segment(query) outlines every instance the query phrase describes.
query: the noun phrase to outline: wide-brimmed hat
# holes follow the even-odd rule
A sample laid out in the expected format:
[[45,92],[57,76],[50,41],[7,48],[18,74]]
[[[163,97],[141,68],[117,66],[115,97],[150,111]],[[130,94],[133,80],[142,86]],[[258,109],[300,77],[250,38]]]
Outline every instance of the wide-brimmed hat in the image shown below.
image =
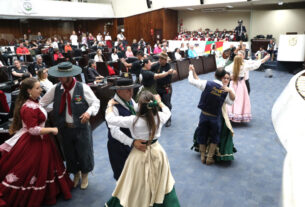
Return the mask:
[[168,59],[168,57],[167,53],[162,52],[161,54],[160,52],[159,58],[162,58],[166,60]]
[[59,64],[49,68],[48,73],[50,76],[57,77],[73,77],[80,74],[82,71],[82,69],[78,66],[71,64],[73,63],[67,62],[61,62],[63,63],[59,63]]
[[113,86],[108,89],[115,90],[121,90],[135,88],[140,87],[140,84],[138,84],[134,83],[132,79],[126,78],[121,78],[116,81],[116,85]]

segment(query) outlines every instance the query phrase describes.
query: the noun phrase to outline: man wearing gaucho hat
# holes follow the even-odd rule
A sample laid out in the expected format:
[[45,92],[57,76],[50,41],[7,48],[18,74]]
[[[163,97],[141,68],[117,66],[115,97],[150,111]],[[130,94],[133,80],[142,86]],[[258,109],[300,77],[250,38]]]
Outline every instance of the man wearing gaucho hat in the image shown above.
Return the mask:
[[[120,176],[124,166],[126,160],[130,152],[132,147],[134,147],[139,150],[144,151],[146,150],[146,144],[141,144],[146,140],[135,140],[132,138],[130,130],[127,128],[122,128],[115,126],[107,124],[108,128],[108,141],[107,145],[110,162],[112,169],[114,173],[114,177],[117,181]],[[126,116],[135,115],[137,110],[138,106],[132,98],[134,89],[140,86],[139,84],[134,84],[132,79],[126,78],[122,78],[116,81],[116,85],[109,88],[116,91],[114,99],[118,104],[114,105],[113,110],[114,114],[118,116]]]
[[[171,84],[172,80],[172,76],[171,74],[163,78],[161,78],[156,80],[157,84],[157,88],[156,86],[157,91],[160,96],[163,103],[171,110],[172,106],[171,104],[172,88]],[[155,73],[161,73],[169,71],[171,68],[169,63],[167,63],[168,57],[167,53],[161,52],[159,58],[159,62],[151,66],[151,71]],[[165,125],[167,127],[171,126],[171,118],[170,118]],[[175,69],[174,72],[175,73],[176,73]]]
[[77,187],[81,178],[81,189],[86,189],[88,186],[88,173],[93,170],[94,164],[92,136],[92,131],[89,122],[90,117],[96,115],[100,107],[100,102],[88,85],[76,81],[75,76],[80,74],[82,70],[80,67],[73,65],[69,62],[64,62],[52,67],[48,71],[49,75],[59,78],[60,82],[52,87],[43,97],[40,102],[43,107],[47,107],[51,103],[53,103],[53,110],[55,126],[58,127],[67,167],[67,171],[74,174],[74,187]]

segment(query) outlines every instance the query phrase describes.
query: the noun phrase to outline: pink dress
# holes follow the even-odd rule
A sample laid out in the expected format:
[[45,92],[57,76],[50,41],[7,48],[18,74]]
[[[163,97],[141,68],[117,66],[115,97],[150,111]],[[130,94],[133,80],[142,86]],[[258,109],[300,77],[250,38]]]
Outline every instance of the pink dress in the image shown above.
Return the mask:
[[48,135],[40,135],[40,129],[44,126],[47,116],[46,112],[38,103],[31,100],[27,100],[20,110],[22,122],[22,128],[10,139],[0,146],[0,150],[4,152],[0,162],[0,206],[18,207],[20,206],[37,207],[43,204],[50,205],[55,205],[57,195],[61,193],[66,200],[72,198],[70,190],[73,184],[68,175],[55,145]]
[[[229,119],[233,122],[248,122],[252,119],[251,108],[250,98],[248,92],[248,90],[245,83],[245,79],[249,77],[249,71],[258,69],[261,65],[261,61],[259,60],[244,60],[244,63],[240,70],[239,79],[237,82],[232,81],[230,82],[231,88],[232,86],[235,91],[235,98],[234,102],[231,106],[227,104],[227,108]],[[234,63],[232,63],[224,69],[229,72],[230,72],[231,75],[233,72],[233,67]]]

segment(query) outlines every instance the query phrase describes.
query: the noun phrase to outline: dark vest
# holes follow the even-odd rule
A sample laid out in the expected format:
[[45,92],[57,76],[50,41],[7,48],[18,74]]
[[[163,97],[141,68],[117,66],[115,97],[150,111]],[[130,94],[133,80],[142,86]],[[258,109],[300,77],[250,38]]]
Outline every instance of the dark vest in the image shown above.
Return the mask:
[[202,92],[199,104],[198,103],[198,108],[205,112],[212,114],[217,116],[220,115],[222,106],[224,102],[227,95],[227,92],[225,92],[220,88],[222,87],[221,85],[216,83],[213,81],[207,81],[207,83],[204,91]]
[[[131,112],[120,104],[116,104],[115,106],[118,110],[120,116],[128,116],[132,115]],[[127,136],[131,138],[132,138],[130,130],[127,128],[122,128],[121,126],[120,131],[121,131]],[[111,134],[109,129],[108,132],[108,138],[110,139],[114,139]]]
[[[79,118],[82,114],[86,112],[89,107],[89,106],[84,97],[84,95],[82,83],[78,82],[76,82],[71,102],[71,106],[72,112],[73,122],[74,126],[78,128],[82,128],[87,127],[88,123],[82,124],[81,123],[81,119]],[[65,89],[61,89],[61,83],[58,83],[55,90],[53,109],[55,122],[56,126],[60,128],[65,126],[66,119],[65,114],[66,114],[65,109],[60,115],[59,113],[61,98],[62,95]]]

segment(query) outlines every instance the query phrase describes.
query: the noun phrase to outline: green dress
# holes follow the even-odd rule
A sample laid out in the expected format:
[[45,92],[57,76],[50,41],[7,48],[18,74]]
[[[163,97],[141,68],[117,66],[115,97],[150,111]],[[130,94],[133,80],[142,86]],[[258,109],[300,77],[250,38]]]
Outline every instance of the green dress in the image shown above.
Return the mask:
[[[237,152],[236,148],[234,147],[233,138],[233,132],[232,127],[229,120],[228,119],[226,120],[228,117],[226,110],[225,103],[222,108],[221,124],[220,141],[217,147],[215,154],[215,160],[218,161],[229,161],[234,160],[234,153]],[[199,152],[199,145],[197,142],[198,131],[198,127],[197,127],[194,134],[193,139],[193,146],[190,148],[192,149],[198,152]]]

